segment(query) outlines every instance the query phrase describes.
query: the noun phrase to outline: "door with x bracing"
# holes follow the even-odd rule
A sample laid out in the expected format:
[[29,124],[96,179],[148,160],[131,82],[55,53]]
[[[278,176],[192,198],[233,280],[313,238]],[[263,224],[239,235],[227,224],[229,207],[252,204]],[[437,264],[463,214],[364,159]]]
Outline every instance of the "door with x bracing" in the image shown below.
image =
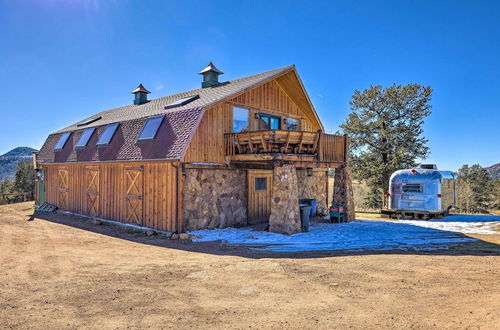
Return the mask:
[[85,168],[86,184],[86,194],[87,214],[95,217],[99,216],[99,166],[88,166]]
[[137,225],[142,226],[143,222],[143,166],[137,167],[125,167],[125,185],[126,189],[125,193],[126,205],[126,222]]

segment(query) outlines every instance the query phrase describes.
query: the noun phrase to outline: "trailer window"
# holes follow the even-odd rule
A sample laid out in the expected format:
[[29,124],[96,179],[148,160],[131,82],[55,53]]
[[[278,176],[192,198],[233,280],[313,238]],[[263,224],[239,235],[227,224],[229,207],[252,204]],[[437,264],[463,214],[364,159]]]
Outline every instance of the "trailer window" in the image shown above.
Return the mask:
[[404,184],[402,188],[403,192],[408,193],[422,193],[423,191],[423,185],[419,184]]

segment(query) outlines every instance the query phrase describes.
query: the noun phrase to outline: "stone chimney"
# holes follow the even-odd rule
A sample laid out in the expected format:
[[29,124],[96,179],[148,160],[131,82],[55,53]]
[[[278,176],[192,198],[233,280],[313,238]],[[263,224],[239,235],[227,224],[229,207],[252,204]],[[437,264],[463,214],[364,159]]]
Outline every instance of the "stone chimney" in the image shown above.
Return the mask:
[[219,75],[223,74],[223,72],[217,69],[211,61],[204,69],[199,72],[199,74],[203,75],[202,89],[203,88],[205,88],[213,86],[219,84],[218,77]]
[[149,102],[147,99],[147,94],[151,93],[140,83],[138,87],[131,92],[133,94],[135,94],[134,104],[137,105],[143,104]]

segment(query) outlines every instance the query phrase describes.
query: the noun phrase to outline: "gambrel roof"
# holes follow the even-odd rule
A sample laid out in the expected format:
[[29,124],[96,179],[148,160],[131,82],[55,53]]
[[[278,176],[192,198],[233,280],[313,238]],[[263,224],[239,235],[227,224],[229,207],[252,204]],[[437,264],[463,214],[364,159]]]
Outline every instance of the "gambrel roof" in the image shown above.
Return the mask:
[[[262,73],[221,83],[211,87],[196,89],[151,100],[146,103],[138,105],[131,104],[126,106],[100,112],[49,135],[38,155],[38,161],[42,163],[76,162],[122,160],[169,159],[181,159],[193,133],[201,119],[205,108],[242,92],[264,82],[293,71],[294,77],[299,83],[302,90],[299,102],[308,103],[316,119],[321,127],[319,119],[295,70],[295,66],[291,65]],[[166,115],[158,132],[162,131],[164,136],[147,143],[139,143],[136,139],[147,118],[157,115]],[[95,146],[97,138],[103,131],[105,126],[112,123],[121,123],[111,144],[105,147],[99,147]],[[85,128],[97,127],[86,148],[78,150],[74,146]],[[55,152],[54,148],[61,134],[69,131],[73,132],[62,151]],[[192,96],[198,96],[188,103],[179,105],[173,108],[167,107],[171,104]]]

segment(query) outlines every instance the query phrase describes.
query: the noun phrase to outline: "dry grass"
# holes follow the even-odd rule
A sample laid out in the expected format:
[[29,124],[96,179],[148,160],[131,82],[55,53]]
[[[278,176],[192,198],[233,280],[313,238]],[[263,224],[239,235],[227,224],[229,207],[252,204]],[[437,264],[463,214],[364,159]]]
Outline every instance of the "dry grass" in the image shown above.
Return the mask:
[[[108,226],[93,226],[81,218],[56,215],[27,221],[31,213],[31,203],[0,206],[0,328],[42,328],[49,329],[72,328],[223,328],[227,329],[270,328],[313,329],[324,328],[410,328],[414,329],[445,328],[498,328],[500,321],[498,306],[500,299],[500,256],[484,246],[466,250],[440,253],[373,253],[338,255],[325,253],[298,258],[286,254],[264,255],[226,246],[174,242],[159,238],[134,236]],[[494,238],[498,245],[500,235],[487,235]]]

